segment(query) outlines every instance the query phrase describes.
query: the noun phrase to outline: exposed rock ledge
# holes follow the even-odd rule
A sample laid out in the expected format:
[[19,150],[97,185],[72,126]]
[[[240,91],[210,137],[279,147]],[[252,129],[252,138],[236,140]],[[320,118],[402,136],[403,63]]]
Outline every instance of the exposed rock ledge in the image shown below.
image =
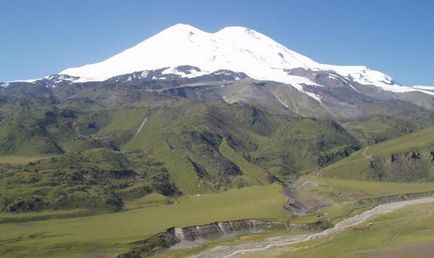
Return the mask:
[[254,219],[243,219],[245,220],[240,220],[216,222],[208,224],[190,226],[181,228],[175,227],[170,228],[165,231],[147,239],[131,243],[131,251],[118,256],[118,258],[128,258],[145,257],[162,251],[176,245],[180,245],[183,243],[193,243],[196,241],[202,242],[207,240],[219,238],[232,237],[239,235],[256,233],[277,230],[291,230],[300,229],[319,230],[327,228],[329,225],[321,222],[309,225],[302,225],[280,222],[266,221]]
[[404,201],[416,199],[425,197],[429,197],[434,196],[434,191],[427,191],[429,192],[409,193],[383,196],[364,199],[358,200],[353,203],[353,205],[357,206],[361,205],[382,204],[384,204],[394,202]]

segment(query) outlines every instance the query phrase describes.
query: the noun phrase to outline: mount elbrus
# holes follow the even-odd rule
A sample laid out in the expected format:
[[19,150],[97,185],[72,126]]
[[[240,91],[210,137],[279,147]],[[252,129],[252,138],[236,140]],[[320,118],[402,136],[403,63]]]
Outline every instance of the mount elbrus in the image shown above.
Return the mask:
[[[261,33],[242,27],[227,27],[215,33],[208,33],[188,25],[180,24],[168,28],[135,46],[99,63],[73,68],[36,80],[0,83],[0,154],[5,155],[56,155],[51,158],[27,164],[1,168],[5,171],[0,182],[13,181],[15,189],[26,189],[18,198],[15,191],[5,191],[0,202],[1,209],[11,211],[77,207],[117,209],[123,205],[123,200],[138,198],[152,192],[173,195],[214,191],[219,189],[269,183],[276,181],[289,185],[301,172],[319,168],[346,156],[368,143],[373,143],[432,125],[434,120],[434,90],[426,86],[409,87],[398,84],[387,75],[363,66],[341,66],[321,64],[290,50]],[[29,171],[29,177],[25,181],[15,171]],[[49,186],[44,191],[40,190],[41,185]]]
[[[101,62],[80,67],[66,69],[58,74],[27,82],[52,86],[69,83],[103,82],[109,80],[118,82],[155,80],[162,81],[171,81],[178,86],[197,81],[226,79],[236,81],[251,79],[257,81],[285,84],[289,88],[293,88],[317,101],[331,113],[341,116],[347,116],[357,110],[348,98],[355,97],[341,95],[362,95],[385,99],[397,99],[409,101],[427,108],[432,108],[431,96],[434,95],[432,87],[428,86],[407,87],[398,84],[387,75],[378,71],[372,70],[364,66],[343,66],[320,64],[309,58],[290,50],[272,39],[254,30],[242,27],[227,27],[215,33],[208,33],[189,25],[177,24],[162,31],[131,48]],[[222,99],[230,103],[243,100],[248,97],[248,93],[240,94],[233,94],[231,90],[226,91],[222,89],[220,94]],[[274,101],[279,102],[282,107],[288,109],[292,102],[287,100],[283,93],[272,91]],[[1,85],[5,87],[23,82],[8,82]]]

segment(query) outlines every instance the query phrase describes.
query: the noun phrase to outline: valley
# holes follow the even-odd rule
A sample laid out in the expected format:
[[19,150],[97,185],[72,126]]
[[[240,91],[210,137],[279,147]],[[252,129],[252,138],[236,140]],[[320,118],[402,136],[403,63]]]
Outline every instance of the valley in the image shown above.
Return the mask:
[[[70,218],[63,218],[61,212],[47,212],[22,214],[18,216],[5,213],[0,215],[1,228],[0,240],[4,257],[44,257],[48,255],[53,255],[65,257],[81,257],[91,254],[102,254],[111,257],[128,251],[130,242],[146,238],[163,231],[172,226],[180,227],[221,221],[251,218],[295,223],[300,224],[313,223],[319,220],[318,214],[322,214],[321,218],[336,223],[345,218],[371,208],[374,204],[358,207],[350,204],[356,200],[390,195],[433,191],[434,183],[387,183],[363,182],[310,176],[303,179],[301,183],[305,191],[312,192],[317,196],[326,196],[337,192],[341,193],[331,206],[322,208],[310,215],[294,218],[292,214],[282,208],[287,199],[279,185],[257,186],[249,187],[238,190],[229,190],[224,193],[208,194],[187,196],[171,201],[160,195],[148,196],[135,202],[127,203],[125,211],[107,214],[80,214],[80,210],[73,211],[76,214],[69,214]],[[203,249],[198,247],[191,249],[175,249],[164,252],[158,256],[169,257],[183,255],[187,253],[193,254]],[[256,241],[270,236],[270,234],[261,234],[240,238],[241,243],[248,241]],[[283,233],[276,231],[275,236],[296,234],[297,230]],[[211,248],[214,242],[210,242],[206,247]],[[270,249],[273,254],[279,251]],[[8,221],[11,216],[14,220]],[[230,244],[236,243],[231,240]]]

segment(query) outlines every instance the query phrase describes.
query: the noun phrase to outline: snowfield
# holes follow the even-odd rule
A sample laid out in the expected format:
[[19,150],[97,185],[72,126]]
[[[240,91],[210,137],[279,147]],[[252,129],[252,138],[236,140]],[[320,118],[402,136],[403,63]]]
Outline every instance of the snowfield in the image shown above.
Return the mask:
[[[165,73],[172,72],[179,75],[189,77],[201,75],[224,69],[236,72],[243,72],[253,79],[273,81],[289,84],[301,91],[320,101],[319,96],[303,90],[303,85],[317,85],[305,77],[289,75],[285,69],[301,68],[320,71],[331,71],[363,85],[372,85],[387,91],[398,92],[420,91],[429,94],[434,94],[424,89],[402,86],[394,82],[391,77],[378,71],[371,70],[364,66],[341,66],[321,64],[307,57],[293,51],[280,44],[269,37],[254,30],[240,26],[227,27],[215,33],[209,33],[185,24],[177,24],[110,58],[101,62],[64,70],[60,74],[80,77],[79,81],[83,82],[90,81],[102,81],[112,77],[139,71],[153,70],[166,68]],[[176,67],[187,65],[198,67],[202,71],[192,74],[177,73]]]

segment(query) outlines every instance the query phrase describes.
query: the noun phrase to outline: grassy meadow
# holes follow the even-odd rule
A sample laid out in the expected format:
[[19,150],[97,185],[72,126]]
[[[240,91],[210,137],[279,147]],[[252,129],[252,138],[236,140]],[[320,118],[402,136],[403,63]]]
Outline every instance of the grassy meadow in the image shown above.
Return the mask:
[[[289,220],[290,214],[281,208],[286,200],[281,190],[281,186],[276,184],[261,186],[255,186],[239,189],[234,189],[219,193],[184,196],[174,200],[172,204],[164,204],[165,197],[158,195],[147,196],[143,199],[126,205],[129,210],[122,212],[63,219],[55,219],[17,223],[6,223],[0,224],[0,252],[3,257],[85,257],[89,255],[98,254],[114,257],[128,249],[127,243],[145,238],[162,231],[172,226],[184,226],[210,223],[215,221],[240,219],[245,218],[255,218],[273,220]],[[1,214],[0,217],[14,216],[14,214]]]

